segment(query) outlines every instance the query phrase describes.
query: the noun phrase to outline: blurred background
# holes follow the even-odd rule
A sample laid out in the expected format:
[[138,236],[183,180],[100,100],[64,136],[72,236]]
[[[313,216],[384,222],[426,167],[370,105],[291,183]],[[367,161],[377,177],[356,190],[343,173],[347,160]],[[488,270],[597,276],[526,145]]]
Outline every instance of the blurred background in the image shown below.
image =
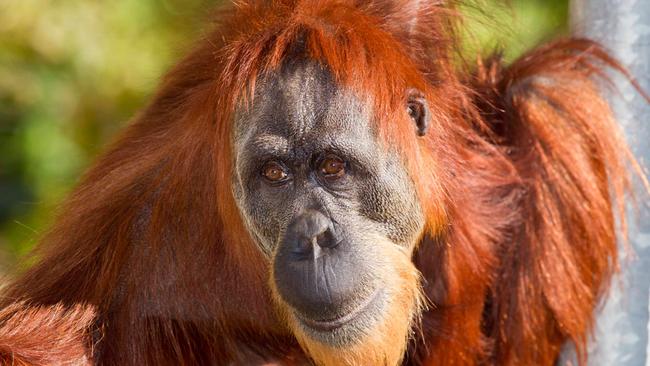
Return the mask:
[[[122,0],[100,1],[76,0],[1,0],[0,5],[0,274],[31,248],[51,221],[58,205],[76,182],[83,171],[119,129],[123,127],[153,92],[159,78],[202,32],[207,29],[210,10],[221,1],[195,0]],[[512,59],[528,48],[544,40],[567,32],[568,0],[476,0],[474,6],[466,6],[463,10],[467,15],[466,52],[489,52],[498,47],[504,48],[507,59]]]

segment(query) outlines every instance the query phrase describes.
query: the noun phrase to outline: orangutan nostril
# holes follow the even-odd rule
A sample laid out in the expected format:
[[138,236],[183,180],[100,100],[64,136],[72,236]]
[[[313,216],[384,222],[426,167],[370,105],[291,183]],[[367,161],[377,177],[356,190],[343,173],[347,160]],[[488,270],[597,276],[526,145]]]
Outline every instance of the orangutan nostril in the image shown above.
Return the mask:
[[335,248],[338,244],[333,231],[332,228],[328,228],[327,230],[316,237],[316,243],[322,248],[327,248],[331,249]]

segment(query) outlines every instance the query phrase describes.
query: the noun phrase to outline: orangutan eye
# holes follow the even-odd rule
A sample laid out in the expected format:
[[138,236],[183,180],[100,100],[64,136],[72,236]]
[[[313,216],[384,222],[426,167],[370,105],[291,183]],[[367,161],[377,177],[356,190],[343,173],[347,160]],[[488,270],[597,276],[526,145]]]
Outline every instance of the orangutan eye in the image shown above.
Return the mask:
[[319,174],[325,178],[331,180],[338,179],[342,177],[346,174],[346,164],[343,160],[338,157],[334,156],[326,156],[320,163],[318,168],[319,170]]
[[289,173],[284,165],[275,161],[271,161],[266,163],[262,169],[261,173],[264,178],[271,183],[278,184],[286,181],[289,177]]

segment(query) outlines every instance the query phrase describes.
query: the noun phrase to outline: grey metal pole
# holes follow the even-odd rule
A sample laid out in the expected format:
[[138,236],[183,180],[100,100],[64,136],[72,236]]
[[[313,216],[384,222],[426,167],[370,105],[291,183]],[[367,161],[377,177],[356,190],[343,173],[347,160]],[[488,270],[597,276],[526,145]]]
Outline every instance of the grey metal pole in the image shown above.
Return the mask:
[[[621,275],[614,281],[609,297],[599,312],[596,328],[589,350],[589,365],[627,365],[650,366],[650,344],[648,335],[650,330],[650,199],[637,181],[637,191],[639,195],[639,214],[632,209],[628,210],[631,223],[629,234],[635,256],[623,258]],[[572,29],[575,35],[587,37],[598,41],[610,50],[615,57],[627,67],[645,90],[650,92],[650,0],[571,0]],[[620,75],[613,75],[618,89],[606,93],[632,149],[647,173],[650,166],[650,105]]]

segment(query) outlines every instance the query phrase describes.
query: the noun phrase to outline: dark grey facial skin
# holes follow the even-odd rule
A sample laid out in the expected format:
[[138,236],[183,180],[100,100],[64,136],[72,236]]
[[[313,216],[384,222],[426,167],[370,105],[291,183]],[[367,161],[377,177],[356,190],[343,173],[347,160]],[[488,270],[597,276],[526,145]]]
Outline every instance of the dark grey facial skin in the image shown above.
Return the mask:
[[[338,87],[327,70],[315,62],[301,61],[287,65],[280,71],[266,77],[257,85],[253,104],[236,110],[233,138],[234,156],[233,188],[235,199],[249,231],[259,247],[273,262],[275,284],[282,299],[290,306],[309,334],[332,345],[341,345],[351,342],[376,320],[381,318],[381,311],[387,300],[380,280],[383,263],[375,238],[389,241],[409,255],[423,229],[424,219],[412,181],[397,153],[388,150],[378,139],[371,122],[371,110],[348,91]],[[322,160],[334,157],[345,163],[344,175],[337,179],[327,179],[320,170]],[[288,175],[280,184],[269,181],[261,172],[271,162],[277,162]]]

